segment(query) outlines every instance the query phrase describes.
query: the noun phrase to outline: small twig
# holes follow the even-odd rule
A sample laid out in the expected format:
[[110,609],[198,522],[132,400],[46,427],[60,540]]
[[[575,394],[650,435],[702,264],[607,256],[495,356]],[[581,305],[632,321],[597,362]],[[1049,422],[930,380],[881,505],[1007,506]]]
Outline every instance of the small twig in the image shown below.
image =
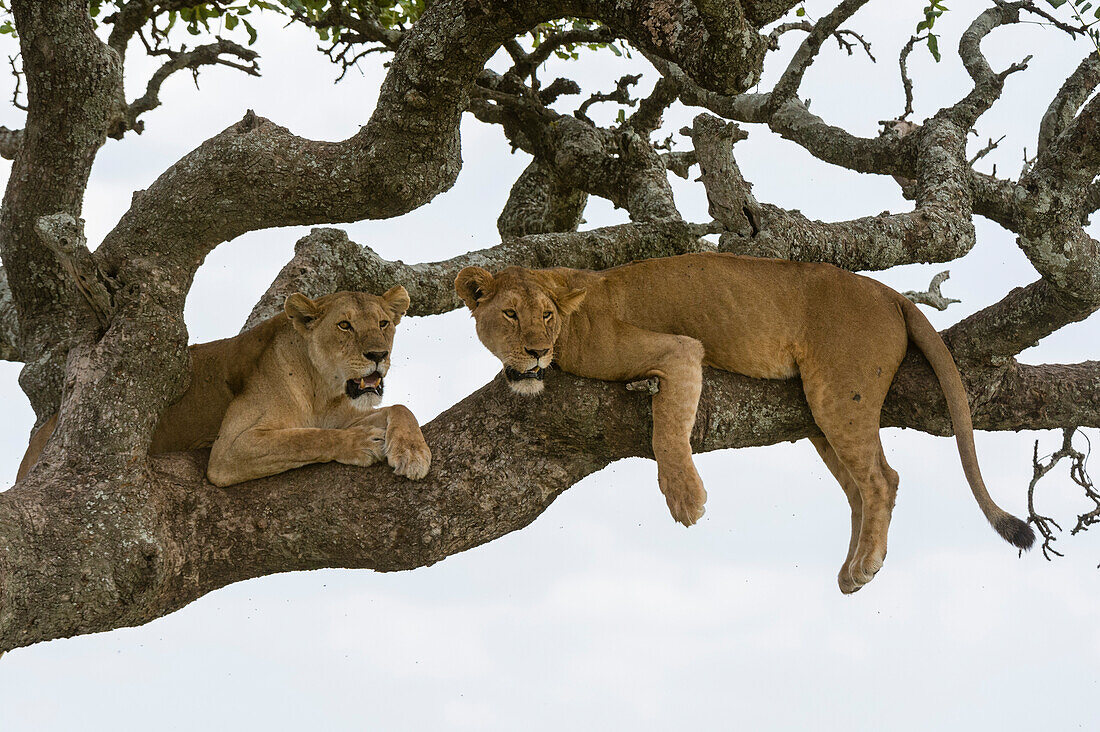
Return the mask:
[[941,292],[941,284],[951,276],[948,269],[937,274],[932,278],[928,290],[923,292],[909,291],[902,293],[904,297],[917,304],[927,305],[941,311],[945,310],[950,304],[962,302],[960,300],[943,296]]
[[1028,506],[1029,512],[1028,523],[1034,524],[1044,539],[1042,549],[1044,557],[1049,561],[1052,554],[1059,557],[1064,556],[1051,546],[1056,539],[1054,529],[1062,531],[1060,525],[1052,518],[1038,514],[1035,508],[1034,493],[1038,481],[1049,472],[1064,458],[1070,459],[1070,478],[1085,491],[1086,495],[1094,504],[1094,508],[1090,511],[1078,516],[1078,523],[1070,533],[1073,535],[1100,521],[1100,496],[1086,470],[1086,463],[1091,451],[1091,443],[1082,431],[1089,446],[1085,454],[1073,448],[1072,439],[1078,428],[1074,427],[1063,428],[1063,441],[1060,449],[1050,455],[1048,462],[1044,463],[1038,458],[1038,440],[1036,440],[1033,451],[1033,475],[1028,488]]
[[8,57],[12,72],[12,74],[15,78],[15,87],[12,98],[12,105],[23,111],[27,111],[28,107],[19,101],[19,96],[21,89],[21,84],[23,72],[17,68],[16,61],[20,54]]
[[587,122],[594,124],[590,118],[586,115],[586,111],[593,103],[613,101],[632,107],[637,104],[637,100],[629,97],[629,88],[637,83],[641,77],[640,73],[635,75],[626,75],[620,78],[616,85],[615,91],[607,93],[595,93],[574,112],[574,116]]
[[[846,29],[840,29],[831,34],[841,49],[852,55],[856,44],[845,40],[843,36],[849,36],[856,39],[872,62],[877,62],[871,50],[871,44],[856,32]],[[783,34],[795,30],[809,32],[813,31],[814,24],[808,21],[796,21],[779,24],[769,34],[767,41],[769,49],[774,50],[779,49],[779,39]]]
[[969,160],[969,164],[972,166],[979,160],[987,155],[995,149],[1005,139],[1006,135],[1003,135],[995,141],[990,137],[986,146],[979,151]]
[[913,113],[913,83],[907,71],[907,61],[908,57],[914,48],[916,43],[926,39],[927,35],[923,36],[912,36],[902,49],[899,56],[899,64],[901,81],[905,97],[905,107],[903,113],[899,116],[898,120],[905,120],[907,116]]

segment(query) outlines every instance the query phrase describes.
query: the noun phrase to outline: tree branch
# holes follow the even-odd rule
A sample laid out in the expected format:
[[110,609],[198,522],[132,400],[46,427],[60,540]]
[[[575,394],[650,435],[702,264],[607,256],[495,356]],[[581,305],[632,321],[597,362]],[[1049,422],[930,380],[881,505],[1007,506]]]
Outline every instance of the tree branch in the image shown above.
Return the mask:
[[825,40],[835,34],[840,25],[847,20],[869,0],[844,0],[836,8],[816,23],[795,54],[771,93],[769,105],[772,110],[777,109],[796,97],[804,75],[816,56]]
[[1051,102],[1041,121],[1038,139],[1037,152],[1044,152],[1050,145],[1071,123],[1080,108],[1100,82],[1100,55],[1091,52],[1066,80]]
[[658,222],[643,224],[626,224],[587,231],[538,234],[511,239],[491,248],[471,252],[445,261],[412,265],[382,259],[368,247],[350,242],[344,231],[335,229],[315,229],[296,243],[294,257],[283,269],[252,311],[244,328],[249,328],[280,311],[287,296],[297,291],[313,297],[342,289],[381,292],[396,284],[405,286],[411,297],[410,315],[418,316],[442,313],[462,306],[452,287],[455,277],[463,267],[473,265],[494,269],[515,265],[539,268],[562,266],[576,268],[602,270],[640,259],[692,252],[713,250],[713,246],[701,239],[700,227],[682,222]]
[[[116,126],[108,135],[120,140],[126,130],[132,129],[140,133],[145,125],[138,120],[139,116],[160,106],[159,92],[163,83],[171,74],[184,69],[191,69],[195,74],[200,67],[208,65],[223,65],[240,70],[251,76],[260,76],[257,61],[258,53],[231,41],[220,39],[217,42],[196,47],[190,51],[150,50],[151,55],[165,55],[170,58],[150,78],[144,95],[126,107],[125,114],[125,124]],[[248,63],[244,64],[232,62],[224,56],[232,56]]]
[[497,228],[502,240],[531,234],[569,231],[575,231],[581,223],[583,212],[589,196],[585,191],[576,189],[562,183],[548,166],[534,159],[514,183],[504,208],[497,221]]
[[950,304],[962,302],[957,299],[946,297],[941,293],[941,284],[950,277],[950,272],[946,270],[937,274],[933,277],[927,290],[922,292],[914,291],[907,291],[901,294],[913,303],[927,305],[941,311],[946,310]]
[[[203,480],[206,453],[165,455],[151,461],[148,479],[134,484],[117,484],[98,474],[69,477],[88,488],[77,492],[37,472],[0,496],[0,595],[6,599],[0,618],[0,650],[54,638],[148,622],[226,584],[278,572],[326,567],[351,567],[393,571],[425,566],[528,525],[566,488],[613,461],[628,456],[651,457],[649,397],[618,384],[586,380],[553,371],[545,394],[536,399],[517,396],[498,378],[424,427],[425,437],[433,449],[433,469],[423,481],[409,482],[382,466],[363,469],[335,464],[315,465],[253,482],[244,488],[215,489]],[[692,444],[697,451],[770,444],[817,434],[798,380],[757,380],[707,368]],[[1100,420],[1100,363],[1066,367],[1027,367],[1006,376],[996,411],[975,410],[976,428],[1044,428],[1085,404]],[[882,424],[940,431],[947,418],[942,396],[924,360],[913,357],[905,363],[888,401]],[[654,479],[652,501],[660,500]],[[954,481],[964,490],[961,470]]]
[[11,361],[22,361],[20,347],[19,324],[5,270],[0,266],[0,360]]

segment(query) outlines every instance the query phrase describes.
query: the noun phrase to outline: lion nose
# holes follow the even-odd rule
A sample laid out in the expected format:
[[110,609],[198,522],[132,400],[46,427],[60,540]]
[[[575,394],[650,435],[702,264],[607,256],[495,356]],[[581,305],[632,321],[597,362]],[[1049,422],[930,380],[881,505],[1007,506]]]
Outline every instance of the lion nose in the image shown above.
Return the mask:
[[550,348],[538,349],[524,348],[525,352],[534,358],[538,359],[544,356],[549,352]]
[[388,350],[383,352],[367,352],[363,355],[368,359],[376,362],[377,363],[381,363],[385,358],[388,354]]

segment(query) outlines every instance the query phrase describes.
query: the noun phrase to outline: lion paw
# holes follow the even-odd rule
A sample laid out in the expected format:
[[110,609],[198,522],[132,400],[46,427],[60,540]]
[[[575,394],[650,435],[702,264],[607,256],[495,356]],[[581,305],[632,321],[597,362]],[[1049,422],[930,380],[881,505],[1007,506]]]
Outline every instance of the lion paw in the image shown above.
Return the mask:
[[696,523],[705,514],[706,491],[701,486],[693,490],[671,491],[666,494],[666,501],[672,516],[676,521],[685,526],[690,526]]
[[386,445],[386,456],[389,464],[394,470],[395,474],[403,476],[413,480],[423,479],[429,471],[431,460],[431,453],[423,438],[418,436],[420,439],[404,438],[391,439]]
[[385,431],[380,428],[355,428],[346,430],[348,441],[345,453],[336,458],[337,462],[364,467],[370,466],[378,462],[383,458],[385,451]]
[[838,584],[843,594],[851,594],[856,592],[871,581],[883,565],[883,560],[868,556],[864,558],[855,558],[849,563],[845,563],[838,576]]

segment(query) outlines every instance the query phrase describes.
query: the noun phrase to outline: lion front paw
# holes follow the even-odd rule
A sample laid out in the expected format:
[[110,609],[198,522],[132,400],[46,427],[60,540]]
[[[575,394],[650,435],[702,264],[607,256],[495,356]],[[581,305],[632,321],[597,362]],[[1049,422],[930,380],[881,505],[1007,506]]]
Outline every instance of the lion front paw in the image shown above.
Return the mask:
[[353,428],[345,430],[346,442],[342,454],[335,458],[337,462],[364,467],[370,466],[380,461],[385,453],[385,430],[378,428],[371,427],[369,428]]
[[414,480],[422,479],[427,475],[431,462],[431,453],[421,434],[415,436],[407,436],[393,437],[386,443],[386,456],[389,464],[394,470],[395,474]]

